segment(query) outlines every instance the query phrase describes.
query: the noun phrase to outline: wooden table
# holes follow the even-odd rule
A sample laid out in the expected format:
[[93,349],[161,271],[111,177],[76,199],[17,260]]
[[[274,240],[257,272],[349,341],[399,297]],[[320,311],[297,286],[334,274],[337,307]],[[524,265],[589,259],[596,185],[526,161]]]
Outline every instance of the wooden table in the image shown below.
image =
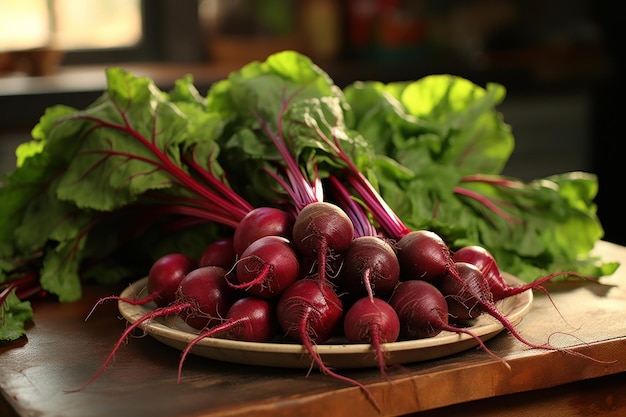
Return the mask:
[[[625,266],[603,281],[614,286],[563,283],[549,287],[561,316],[543,293],[536,292],[533,308],[518,326],[519,332],[532,341],[543,342],[552,334],[551,340],[600,361],[561,352],[529,349],[504,332],[488,342],[490,348],[510,364],[510,370],[480,350],[475,349],[437,360],[407,365],[405,370],[392,373],[389,380],[382,379],[376,369],[341,371],[366,384],[383,409],[379,415],[359,389],[315,371],[271,368],[233,364],[192,356],[185,362],[181,383],[176,382],[179,352],[148,337],[131,339],[121,348],[105,373],[84,391],[71,393],[65,392],[85,383],[99,367],[125,326],[114,302],[104,304],[85,322],[86,315],[100,297],[119,292],[120,288],[86,287],[84,296],[78,303],[60,304],[45,299],[34,302],[36,319],[25,338],[16,343],[0,345],[0,416],[74,417],[107,416],[163,417],[220,416],[361,416],[414,414],[421,417],[446,416],[626,416],[626,270]],[[626,248],[600,241],[595,251],[604,259],[626,263]]]

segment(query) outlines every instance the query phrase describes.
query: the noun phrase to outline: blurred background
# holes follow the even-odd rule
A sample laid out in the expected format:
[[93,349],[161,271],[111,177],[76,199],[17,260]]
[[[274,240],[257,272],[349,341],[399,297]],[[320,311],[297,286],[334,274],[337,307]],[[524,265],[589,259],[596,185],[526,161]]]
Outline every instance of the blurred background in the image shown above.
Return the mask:
[[163,90],[171,87],[175,79],[191,72],[200,91],[250,61],[284,49],[294,49],[309,55],[341,86],[357,80],[410,81],[432,73],[448,73],[463,76],[480,85],[493,81],[505,85],[508,95],[500,109],[513,130],[517,147],[504,173],[526,180],[576,170],[592,172],[599,175],[598,212],[606,231],[605,239],[626,245],[626,227],[618,201],[626,177],[620,169],[625,142],[618,122],[624,114],[623,16],[618,11],[621,1],[535,0],[151,0],[0,0],[0,175],[15,168],[15,147],[30,138],[30,131],[46,108],[57,103],[82,108],[88,105],[105,89],[104,67],[120,64],[137,75],[151,76]]

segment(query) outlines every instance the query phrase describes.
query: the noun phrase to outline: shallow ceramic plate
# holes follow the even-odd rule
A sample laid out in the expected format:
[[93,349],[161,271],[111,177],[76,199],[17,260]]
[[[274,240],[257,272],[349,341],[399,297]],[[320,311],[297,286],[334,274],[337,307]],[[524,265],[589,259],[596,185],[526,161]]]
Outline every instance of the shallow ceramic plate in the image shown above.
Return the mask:
[[[288,368],[310,368],[311,360],[303,346],[292,341],[283,340],[269,343],[245,342],[216,338],[206,338],[197,343],[192,349],[191,353],[208,358],[235,363]],[[447,356],[478,346],[478,342],[469,335],[443,332],[433,338],[387,343],[384,348],[388,354],[387,364],[405,364]],[[365,344],[348,344],[339,339],[331,340],[315,347],[328,366],[336,368],[378,367],[372,346]],[[176,316],[154,318],[140,326],[156,340],[182,351],[196,336],[197,331],[187,325]],[[527,291],[498,303],[500,310],[513,324],[517,324],[530,310],[533,300],[532,291]],[[500,323],[488,315],[484,315],[471,323],[470,330],[484,341],[492,338],[504,329]],[[132,305],[120,301],[118,306],[121,313],[128,322],[133,323],[146,313],[154,309],[155,305],[151,303],[144,305]],[[122,291],[121,297],[131,298],[145,290],[147,278],[143,278]],[[523,284],[520,280],[508,274],[503,275],[508,284],[516,285]]]

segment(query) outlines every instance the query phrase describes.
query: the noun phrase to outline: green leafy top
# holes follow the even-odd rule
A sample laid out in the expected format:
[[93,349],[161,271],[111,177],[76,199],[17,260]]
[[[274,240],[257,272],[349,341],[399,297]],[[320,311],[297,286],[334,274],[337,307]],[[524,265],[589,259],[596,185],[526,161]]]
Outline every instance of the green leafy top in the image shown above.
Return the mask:
[[[614,273],[617,263],[600,264],[588,254],[603,232],[596,214],[597,177],[588,173],[567,173],[526,183],[499,175],[514,149],[514,136],[496,108],[505,97],[505,87],[489,83],[484,89],[463,78],[449,75],[434,75],[403,83],[355,82],[342,90],[307,57],[290,50],[272,55],[264,62],[253,62],[212,85],[205,97],[197,91],[190,76],[178,80],[171,92],[162,92],[149,78],[137,77],[119,68],[107,69],[107,91],[82,111],[61,105],[48,108],[32,132],[32,140],[18,148],[17,169],[2,179],[0,197],[0,281],[9,282],[29,267],[38,271],[41,286],[64,302],[81,296],[81,279],[113,281],[137,278],[158,255],[175,250],[196,254],[206,243],[232,226],[253,206],[278,204],[283,195],[267,170],[281,170],[277,151],[263,127],[283,136],[306,176],[341,176],[347,164],[336,156],[332,143],[339,145],[408,227],[433,229],[442,235],[451,247],[480,243],[494,254],[501,267],[527,281],[556,270],[576,270],[596,277]],[[21,329],[14,323],[30,319],[22,310],[30,308],[7,296],[2,334],[19,337]],[[166,231],[169,236],[156,244],[145,244]],[[201,225],[202,229],[181,227],[188,224]]]
[[[385,84],[378,82],[356,82],[339,91],[331,84],[328,77],[301,55],[285,52],[271,56],[266,63],[253,63],[232,74],[209,91],[208,102],[228,114],[231,119],[222,142],[224,153],[237,156],[231,161],[225,158],[222,165],[239,171],[246,192],[271,188],[259,174],[259,168],[275,158],[275,149],[267,145],[258,123],[258,116],[289,138],[294,152],[311,176],[313,163],[322,175],[333,173],[339,176],[345,167],[329,149],[322,135],[338,138],[357,166],[379,190],[384,199],[407,225],[414,229],[426,228],[439,232],[453,248],[469,244],[480,244],[493,252],[502,268],[528,281],[557,270],[575,269],[593,276],[611,275],[617,267],[616,263],[600,264],[588,254],[603,233],[593,200],[597,192],[597,178],[591,173],[573,172],[525,183],[500,175],[514,148],[514,136],[496,106],[505,99],[505,88],[497,84],[489,84],[484,88],[457,76],[433,75],[414,81]],[[276,62],[293,64],[291,72]]]

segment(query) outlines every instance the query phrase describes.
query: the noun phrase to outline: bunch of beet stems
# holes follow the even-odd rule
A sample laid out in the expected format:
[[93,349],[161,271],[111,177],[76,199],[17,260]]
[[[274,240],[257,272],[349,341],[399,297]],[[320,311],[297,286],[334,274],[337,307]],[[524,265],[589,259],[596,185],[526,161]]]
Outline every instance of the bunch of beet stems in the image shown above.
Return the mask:
[[[334,136],[328,137],[320,129],[315,129],[316,135],[330,147],[334,156],[344,162],[347,167],[341,172],[342,178],[353,188],[353,195],[346,190],[341,181],[331,175],[330,179],[345,205],[350,197],[359,198],[387,238],[393,240],[400,258],[404,248],[405,256],[418,256],[418,248],[411,247],[419,239],[413,239],[414,231],[407,227],[340,146],[338,139]],[[489,314],[497,320],[519,341],[532,348],[564,351],[577,356],[587,357],[571,350],[554,347],[547,342],[542,344],[533,343],[522,336],[512,323],[501,313],[495,302],[516,295],[528,290],[539,289],[547,293],[542,284],[557,277],[570,275],[598,282],[594,278],[572,271],[560,271],[541,277],[534,281],[520,286],[511,286],[504,281],[498,271],[496,283],[487,282],[480,273],[478,281],[467,281],[460,276],[452,252],[441,238],[439,250],[446,256],[439,263],[446,265],[445,272],[467,290],[479,307],[479,311]],[[491,200],[461,187],[455,187],[455,192],[477,200],[496,213],[511,221],[519,221],[497,207]],[[517,183],[509,180],[479,175],[463,177],[462,182],[484,182],[507,187],[518,187]],[[363,217],[363,211],[352,206],[351,212]],[[372,230],[365,227],[361,229],[363,233],[373,234]],[[489,288],[496,287],[494,292]],[[428,234],[437,237],[432,232]],[[590,358],[595,361],[602,362],[596,359]]]
[[[341,250],[330,237],[338,233],[325,233],[322,225],[325,221],[318,221],[314,227],[312,218],[325,218],[330,223],[330,217],[340,217],[338,211],[343,212],[352,226],[349,233],[343,233],[347,238],[343,251],[352,243],[366,237],[373,238],[377,243],[374,247],[386,249],[391,257],[396,258],[393,249],[381,238],[375,226],[369,219],[363,206],[356,203],[354,198],[336,177],[330,176],[337,205],[324,204],[324,192],[314,163],[313,181],[309,182],[290,150],[283,129],[283,108],[278,117],[276,124],[276,132],[272,131],[268,123],[257,115],[257,119],[263,131],[271,140],[281,154],[284,166],[277,168],[283,175],[267,170],[289,195],[296,221],[293,230],[293,243],[300,251],[317,258],[316,277],[319,287],[328,292],[328,283],[326,270],[327,260],[336,251]],[[358,185],[363,185],[376,197],[375,202],[384,209],[385,219],[379,219],[394,225],[393,233],[386,233],[397,239],[411,232],[378,194],[336,141],[325,140],[348,168],[344,173],[348,179],[357,178],[355,190],[363,191]],[[348,381],[360,387],[375,405],[374,399],[366,388],[357,381],[342,376],[330,370],[314,350],[302,320],[300,329],[290,335],[302,342],[322,371],[336,378]],[[366,277],[364,284],[369,303],[364,303],[359,307],[364,315],[368,309],[379,315],[386,302],[374,296],[371,283]],[[371,335],[369,340],[376,350],[380,370],[384,376],[386,367],[379,330],[373,328],[366,331]],[[458,331],[442,321],[441,328],[453,331]],[[302,245],[303,241],[312,239],[316,240],[314,245]],[[453,265],[452,259],[446,259],[443,265]],[[399,275],[399,269],[392,283],[391,290]],[[454,273],[459,276],[454,269],[440,271]],[[479,338],[479,344],[490,353]],[[301,306],[304,314],[308,313],[305,306]],[[315,131],[321,137],[326,138],[320,131]],[[443,253],[448,253],[446,248],[441,248]],[[331,214],[329,205],[335,208]],[[304,304],[304,296],[298,301]],[[465,332],[462,328],[457,332]]]
[[[298,250],[302,256],[316,260],[316,272],[313,278],[303,278],[286,289],[277,304],[277,318],[283,329],[288,335],[300,342],[323,373],[357,386],[364,392],[371,403],[380,410],[376,401],[369,391],[362,383],[337,373],[326,365],[313,345],[325,341],[333,334],[334,325],[324,323],[324,319],[320,316],[320,302],[327,306],[326,310],[333,316],[329,322],[338,323],[342,316],[342,304],[326,275],[328,269],[327,260],[346,248],[354,237],[354,227],[350,218],[339,206],[324,201],[324,194],[321,181],[316,172],[311,183],[305,176],[290,151],[282,132],[282,114],[277,123],[278,133],[274,133],[268,124],[259,117],[258,120],[263,130],[270,138],[280,153],[284,164],[280,164],[273,170],[267,167],[266,171],[282,187],[289,197],[289,211],[293,214],[294,222],[291,231],[293,235],[291,242]],[[162,314],[178,313],[179,310],[187,308],[186,304],[174,302],[162,310],[146,316],[134,323],[124,334],[144,321]],[[252,210],[248,206],[246,212],[240,211],[241,219],[226,221],[218,216],[200,218],[232,226],[237,234],[240,224]],[[164,206],[164,211],[179,214],[197,214],[188,207]],[[207,172],[202,176],[227,197],[231,197],[228,190],[223,189]],[[189,351],[192,345],[217,330],[210,327],[205,333],[201,332],[183,353],[183,358]],[[321,229],[327,227],[334,232],[339,222],[346,233],[327,233]],[[211,196],[211,202],[223,202],[222,197],[216,193]],[[232,287],[243,288],[250,282],[239,285],[228,283]],[[231,325],[226,320],[220,328],[225,328]],[[99,372],[87,384],[91,383],[104,368],[105,364]],[[115,350],[121,344],[119,340]]]
[[30,298],[36,295],[45,293],[42,289],[38,279],[38,274],[32,271],[24,271],[26,272],[15,274],[17,275],[6,281],[4,281],[0,287],[4,287],[0,293],[0,305],[4,304],[10,293],[14,291],[18,299],[23,300]]
[[[311,216],[303,216],[304,211],[317,212],[315,216],[322,217],[327,208],[322,209],[323,195],[317,172],[314,172],[314,179],[312,185],[305,177],[290,151],[283,132],[281,114],[277,123],[277,132],[273,132],[267,123],[261,117],[257,118],[262,129],[275,145],[279,151],[285,164],[284,171],[287,180],[275,173],[267,171],[281,184],[292,200],[296,217],[293,232],[293,241],[296,246],[300,245],[302,240],[315,235],[318,243],[312,252],[317,258],[317,283],[331,300],[332,291],[326,289],[328,285],[326,273],[326,258],[337,248],[328,244],[328,236],[321,238],[321,226],[306,228],[308,234],[298,232],[302,227],[298,220],[305,217],[304,224],[311,221]],[[395,258],[395,253],[378,235],[376,228],[368,219],[363,207],[357,204],[352,197],[336,178],[331,176],[330,180],[333,185],[338,205],[350,220],[352,228],[348,245],[364,237],[371,237],[382,245],[387,246],[392,258]],[[375,406],[375,400],[367,388],[359,382],[338,374],[327,367],[312,346],[310,332],[307,326],[313,326],[312,322],[304,323],[312,308],[307,307],[307,300],[303,294],[298,300],[300,309],[299,313],[303,316],[297,331],[292,332],[291,336],[301,341],[323,372],[341,380],[347,381],[360,387]],[[375,297],[370,282],[363,283],[368,294],[366,302],[358,305],[362,314],[380,315],[384,306],[393,309],[380,298]],[[380,326],[377,330],[373,327],[366,330],[370,335],[368,339],[375,348],[381,372],[385,376],[386,365],[380,338]],[[340,147],[336,146],[337,155],[353,169],[353,173],[357,177],[373,191],[373,187],[357,169]],[[466,332],[473,336],[472,332],[462,329],[456,329],[448,325],[446,316],[438,325],[443,329],[460,332]],[[381,197],[378,202],[386,207],[389,213],[393,213]],[[401,220],[394,215],[396,224],[403,227]],[[482,342],[478,339],[479,344],[489,352]],[[411,231],[404,226],[405,235]],[[345,174],[353,174],[347,170]],[[399,328],[398,322],[395,327]],[[395,312],[390,313],[395,316]]]
[[[286,99],[276,121],[276,132],[259,114],[255,116],[263,131],[270,139],[282,157],[283,166],[277,167],[277,171],[265,169],[282,187],[288,195],[295,221],[292,230],[292,242],[301,254],[316,260],[314,280],[317,284],[320,296],[329,307],[337,312],[336,320],[340,319],[343,309],[342,303],[327,276],[328,260],[345,250],[357,235],[365,233],[369,235],[376,233],[373,225],[362,221],[354,224],[353,220],[363,219],[363,216],[349,216],[348,212],[362,210],[347,199],[343,200],[349,206],[345,209],[336,204],[325,201],[325,193],[315,165],[313,163],[313,180],[308,179],[289,148],[283,129],[283,118],[287,107],[286,103],[298,93],[298,90],[291,97]],[[306,288],[309,278],[300,280],[298,289],[293,284],[280,299],[278,307],[279,320],[288,335],[301,342],[320,370],[328,375],[359,387],[376,409],[380,412],[380,407],[370,391],[361,382],[338,373],[328,367],[314,347],[314,343],[326,341],[326,329],[322,329],[324,319],[320,314],[315,300],[311,295],[311,288]],[[297,329],[285,324],[285,317],[297,317]],[[382,372],[385,365],[381,365]]]
[[[195,172],[195,176],[176,164],[157,146],[155,141],[141,135],[133,126],[120,108],[123,122],[119,124],[91,116],[79,116],[83,119],[94,123],[93,129],[111,129],[125,133],[129,140],[137,141],[150,151],[154,158],[148,158],[130,153],[104,149],[92,152],[101,154],[103,161],[109,158],[120,158],[127,161],[135,159],[153,166],[153,172],[163,171],[169,174],[173,186],[190,191],[190,196],[175,196],[167,193],[147,192],[144,201],[134,203],[111,212],[104,212],[95,218],[79,235],[79,239],[85,237],[96,225],[115,215],[132,215],[132,220],[129,227],[123,235],[123,239],[128,240],[145,230],[165,216],[173,216],[174,220],[167,226],[172,230],[206,222],[215,222],[234,229],[239,223],[254,207],[227,185],[227,181],[216,177],[210,170],[211,162],[207,171],[195,159],[193,154],[184,156],[182,161]],[[37,259],[30,259],[23,265],[17,265],[7,280],[1,283],[0,306],[13,290],[20,301],[37,294],[44,293],[39,280],[39,273],[33,270],[33,265],[37,265]]]

